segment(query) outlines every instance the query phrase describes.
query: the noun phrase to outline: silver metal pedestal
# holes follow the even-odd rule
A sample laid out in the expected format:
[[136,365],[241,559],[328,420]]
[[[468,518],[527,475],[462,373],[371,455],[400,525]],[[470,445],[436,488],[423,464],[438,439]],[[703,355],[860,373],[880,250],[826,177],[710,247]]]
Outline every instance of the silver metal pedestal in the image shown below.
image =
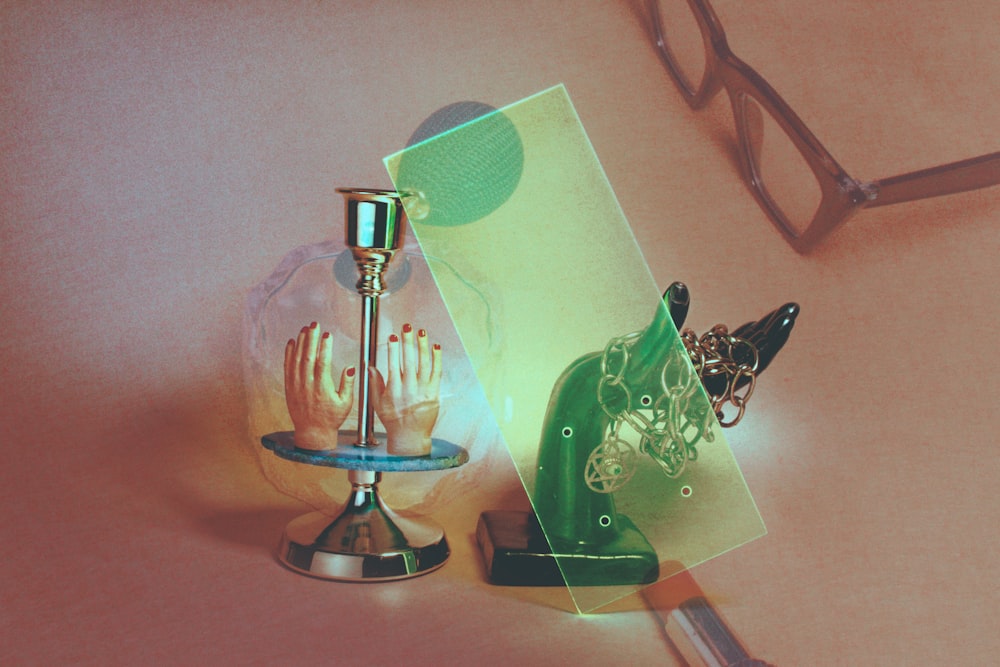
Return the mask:
[[[279,560],[288,567],[301,573],[326,579],[356,581],[389,580],[407,578],[433,571],[444,564],[450,553],[443,529],[431,519],[401,517],[387,507],[378,495],[376,483],[381,473],[358,473],[352,471],[352,491],[348,502],[340,515],[334,518],[319,512],[310,513],[291,522],[286,528],[278,553]],[[369,474],[374,478],[371,484],[353,478]]]
[[[341,444],[334,449],[319,452],[296,448],[292,432],[273,433],[262,438],[262,445],[282,458],[308,464],[348,469],[352,487],[347,501],[337,517],[313,511],[290,522],[284,531],[277,555],[282,564],[299,573],[330,580],[375,582],[409,578],[430,572],[442,566],[451,554],[443,528],[429,518],[401,516],[388,507],[377,492],[382,470],[399,472],[449,469],[464,464],[468,459],[467,450],[446,441],[433,438],[431,455],[421,457],[402,457],[385,454],[385,448],[367,449],[353,446],[355,432],[341,431]],[[377,439],[385,438],[380,434],[374,434]]]

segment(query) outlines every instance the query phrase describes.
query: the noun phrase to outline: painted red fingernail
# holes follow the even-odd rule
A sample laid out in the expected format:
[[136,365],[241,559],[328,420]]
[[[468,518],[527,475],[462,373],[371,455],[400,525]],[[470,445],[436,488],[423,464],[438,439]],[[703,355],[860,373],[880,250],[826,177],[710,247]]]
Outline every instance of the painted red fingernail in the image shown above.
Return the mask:
[[330,338],[331,335],[329,331],[327,331],[322,334],[321,338],[325,340]]
[[356,370],[354,367],[351,367],[347,369],[346,373],[347,377],[354,377]]
[[441,350],[441,348],[440,344],[435,343],[433,346],[433,349],[436,350]]
[[314,321],[310,323],[309,328],[311,329],[315,329],[318,325],[318,323]]
[[403,332],[406,333],[410,333],[412,332],[412,328],[411,324],[407,323],[406,322],[403,326]]
[[419,329],[418,332],[418,336],[421,337],[426,337],[426,331],[423,329]]
[[388,341],[394,343],[399,341],[399,337],[395,334],[391,334]]

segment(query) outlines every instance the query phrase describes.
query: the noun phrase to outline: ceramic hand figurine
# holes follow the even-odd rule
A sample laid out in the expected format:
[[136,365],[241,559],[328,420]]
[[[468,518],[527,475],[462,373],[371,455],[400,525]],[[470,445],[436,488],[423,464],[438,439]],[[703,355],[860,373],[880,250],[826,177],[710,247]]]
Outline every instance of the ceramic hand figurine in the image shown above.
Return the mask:
[[384,379],[376,369],[371,369],[373,389],[372,398],[375,410],[386,430],[388,454],[400,456],[423,456],[431,453],[431,434],[439,412],[439,398],[442,370],[440,345],[430,345],[426,331],[422,329],[415,332],[410,324],[405,324],[400,336],[391,334],[388,344],[388,378]]
[[339,386],[333,382],[332,345],[330,332],[323,332],[315,321],[301,330],[297,338],[288,341],[285,348],[284,371],[286,404],[294,426],[296,446],[302,449],[321,451],[336,448],[338,443],[338,431],[349,413],[353,404],[355,367],[347,367],[340,373]]

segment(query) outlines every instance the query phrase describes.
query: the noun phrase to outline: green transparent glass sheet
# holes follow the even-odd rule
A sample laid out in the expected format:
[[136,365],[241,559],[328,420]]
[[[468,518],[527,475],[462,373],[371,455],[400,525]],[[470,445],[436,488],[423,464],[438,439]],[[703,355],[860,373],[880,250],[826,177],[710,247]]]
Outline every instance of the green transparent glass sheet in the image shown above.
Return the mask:
[[[578,610],[586,613],[765,534],[763,522],[661,300],[661,296],[564,87],[557,86],[385,158],[385,164],[404,201],[411,224],[425,255],[445,262],[431,262],[437,282]],[[685,461],[680,437],[692,441],[696,460]],[[641,448],[642,417],[654,439]],[[468,301],[470,284],[483,300]],[[613,424],[618,424],[615,440],[607,438]],[[622,338],[644,330],[647,335]]]

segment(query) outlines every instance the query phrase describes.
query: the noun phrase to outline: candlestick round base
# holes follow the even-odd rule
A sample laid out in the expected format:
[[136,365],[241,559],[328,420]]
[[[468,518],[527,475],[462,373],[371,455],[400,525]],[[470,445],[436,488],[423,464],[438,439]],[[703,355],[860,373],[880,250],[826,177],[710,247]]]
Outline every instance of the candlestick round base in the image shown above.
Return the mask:
[[391,581],[423,575],[441,567],[449,557],[450,551],[443,529],[435,522],[425,518],[415,519],[398,516],[378,501],[376,507],[366,508],[347,507],[340,516],[333,518],[320,512],[314,512],[295,519],[286,527],[278,552],[278,559],[285,566],[299,573],[327,580],[366,582]]
[[284,531],[277,555],[282,564],[298,573],[329,580],[366,582],[389,581],[419,576],[440,568],[449,557],[450,551],[443,529],[428,517],[402,516],[387,506],[379,494],[378,485],[383,471],[401,472],[449,469],[463,464],[469,459],[465,448],[443,440],[434,439],[431,454],[419,457],[403,457],[386,454],[384,433],[375,434],[380,446],[372,449],[350,445],[353,432],[341,431],[330,449],[318,451],[300,449],[295,445],[294,432],[277,432],[261,437],[262,445],[281,458],[312,465],[347,469],[352,487],[349,496],[340,513],[334,517],[321,512],[312,512],[290,522]]

